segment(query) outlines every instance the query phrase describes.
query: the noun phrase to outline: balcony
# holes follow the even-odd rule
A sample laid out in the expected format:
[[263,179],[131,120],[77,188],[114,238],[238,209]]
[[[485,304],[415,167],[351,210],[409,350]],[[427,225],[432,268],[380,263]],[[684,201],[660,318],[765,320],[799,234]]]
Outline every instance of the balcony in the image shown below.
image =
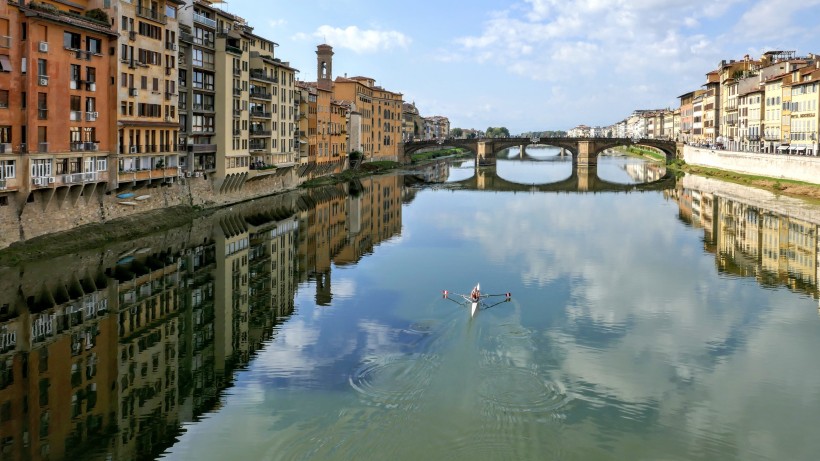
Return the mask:
[[215,112],[214,111],[214,105],[212,104],[193,104],[192,106],[192,110],[197,111]]
[[217,144],[192,144],[188,146],[190,151],[194,153],[216,153],[217,149]]
[[225,47],[225,51],[231,53],[239,55],[243,55],[243,51],[239,48],[238,47],[226,44]]
[[268,100],[268,101],[272,100],[272,94],[266,92],[260,91],[255,91],[251,90],[249,94],[251,98],[261,99],[264,100]]
[[216,21],[198,13],[194,13],[193,18],[194,22],[207,26],[211,28],[216,28]]
[[69,112],[69,120],[72,121],[82,121],[83,117],[83,112],[81,111],[73,111],[73,110]]
[[162,14],[150,9],[138,6],[136,9],[137,16],[157,22],[163,24],[167,24],[167,19],[166,15]]
[[272,133],[272,130],[257,129],[251,129],[250,132],[250,136],[255,137],[261,137],[259,136],[270,137]]
[[85,151],[94,152],[99,151],[99,142],[70,142],[70,150],[73,152],[87,152]]
[[253,117],[267,118],[271,118],[271,112],[263,110],[257,109],[252,109],[249,114]]
[[179,168],[176,166],[169,166],[164,168],[146,169],[126,171],[118,171],[117,178],[119,183],[135,181],[142,181],[155,179],[174,178],[179,176]]
[[266,151],[268,146],[264,143],[249,143],[249,150],[252,152],[257,152]]
[[241,69],[239,68],[233,68],[232,71],[234,76],[241,76]]
[[64,184],[80,184],[92,182],[96,182],[101,180],[105,180],[104,175],[105,172],[87,172],[83,173],[65,174],[60,176],[61,182]]
[[193,43],[193,37],[190,33],[180,32],[179,35],[179,40],[184,42],[187,43]]
[[214,41],[212,40],[207,40],[203,38],[197,37],[193,37],[192,42],[193,44],[213,49],[214,47]]
[[266,74],[264,69],[250,69],[250,78],[266,82],[275,83],[279,83],[275,76]]
[[41,153],[47,153],[48,151],[49,143],[47,142],[42,142],[38,143],[38,152]]

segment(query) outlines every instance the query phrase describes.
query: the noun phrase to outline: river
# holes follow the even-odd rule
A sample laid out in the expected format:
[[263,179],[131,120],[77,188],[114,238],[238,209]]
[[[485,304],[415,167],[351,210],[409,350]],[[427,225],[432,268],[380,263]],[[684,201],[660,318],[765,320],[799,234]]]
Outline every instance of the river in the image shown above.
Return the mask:
[[[369,178],[342,186],[292,193],[236,205],[171,231],[45,261],[33,261],[0,272],[0,440],[3,460],[264,459],[268,460],[431,459],[466,460],[529,459],[812,460],[820,453],[820,369],[815,356],[820,347],[817,280],[819,207],[760,191],[697,177],[680,178],[661,191],[643,185],[666,176],[657,166],[632,157],[602,156],[592,181],[579,181],[569,190],[544,190],[576,174],[572,162],[552,149],[532,149],[524,159],[516,150],[477,177],[472,161],[441,162],[424,172],[428,185],[397,174]],[[478,281],[487,298],[472,318],[468,306],[442,297],[442,292],[467,293]]]

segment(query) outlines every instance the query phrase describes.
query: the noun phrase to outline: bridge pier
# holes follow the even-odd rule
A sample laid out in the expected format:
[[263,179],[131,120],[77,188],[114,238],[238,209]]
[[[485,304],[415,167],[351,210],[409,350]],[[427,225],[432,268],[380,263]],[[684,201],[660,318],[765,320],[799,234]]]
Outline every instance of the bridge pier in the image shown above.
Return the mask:
[[476,167],[483,166],[492,166],[496,164],[496,156],[494,147],[494,143],[490,141],[481,141],[477,144]]
[[578,144],[577,162],[579,166],[584,165],[597,165],[597,153],[595,150],[595,146],[594,141],[583,140],[579,140],[577,144]]

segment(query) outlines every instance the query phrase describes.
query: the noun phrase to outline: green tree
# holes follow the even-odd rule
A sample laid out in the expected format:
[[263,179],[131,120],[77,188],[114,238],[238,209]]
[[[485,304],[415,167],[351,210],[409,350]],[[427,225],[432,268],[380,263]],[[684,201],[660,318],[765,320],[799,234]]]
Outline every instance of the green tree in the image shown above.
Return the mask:
[[463,135],[463,129],[459,128],[452,128],[450,131],[450,135],[453,137],[457,138],[461,138]]

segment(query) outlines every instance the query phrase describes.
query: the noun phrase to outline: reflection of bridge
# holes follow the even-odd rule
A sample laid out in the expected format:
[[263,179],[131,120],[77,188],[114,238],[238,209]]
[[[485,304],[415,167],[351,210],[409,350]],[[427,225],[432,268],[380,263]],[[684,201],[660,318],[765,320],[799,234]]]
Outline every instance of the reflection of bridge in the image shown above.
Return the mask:
[[656,139],[604,138],[585,138],[550,137],[546,138],[498,138],[476,139],[449,139],[413,142],[404,143],[405,156],[423,150],[447,148],[461,148],[469,150],[475,154],[477,162],[482,165],[491,165],[495,163],[497,153],[509,148],[518,147],[523,151],[529,146],[533,145],[558,147],[569,151],[573,156],[575,161],[582,164],[593,164],[597,162],[597,157],[601,152],[614,147],[635,145],[651,147],[659,150],[665,154],[667,161],[675,159],[682,148],[676,142]]
[[[499,176],[495,167],[478,167],[474,169],[475,173],[472,177],[459,181],[447,182],[440,185],[446,188],[519,192],[618,192],[667,190],[676,186],[676,177],[667,171],[657,180],[646,183],[628,184],[616,183],[604,180],[598,177],[596,163],[586,165],[572,162],[572,171],[568,178],[556,182],[541,184],[525,184],[513,182]],[[449,175],[440,168],[445,162],[437,163],[425,167],[418,176],[423,176],[434,182],[445,181]]]

